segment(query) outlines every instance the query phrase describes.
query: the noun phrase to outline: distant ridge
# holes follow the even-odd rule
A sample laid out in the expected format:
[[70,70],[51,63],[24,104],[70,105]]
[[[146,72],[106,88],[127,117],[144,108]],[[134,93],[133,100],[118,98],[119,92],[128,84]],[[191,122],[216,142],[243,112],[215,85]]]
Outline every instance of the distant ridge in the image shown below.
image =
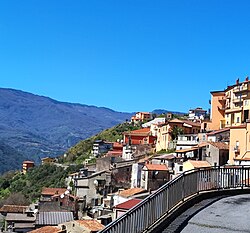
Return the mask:
[[105,129],[123,122],[131,117],[132,113],[127,113],[117,112],[109,108],[92,106],[82,104],[61,102],[47,97],[36,95],[19,90],[4,88],[0,88],[0,140],[11,147],[15,149],[18,153],[22,154],[29,159],[39,160],[39,157],[54,156],[62,154],[69,148],[81,140],[85,139]]
[[175,111],[173,111],[162,109],[156,109],[151,112],[157,114],[161,115],[159,114],[169,113],[181,115],[187,114],[187,113]]

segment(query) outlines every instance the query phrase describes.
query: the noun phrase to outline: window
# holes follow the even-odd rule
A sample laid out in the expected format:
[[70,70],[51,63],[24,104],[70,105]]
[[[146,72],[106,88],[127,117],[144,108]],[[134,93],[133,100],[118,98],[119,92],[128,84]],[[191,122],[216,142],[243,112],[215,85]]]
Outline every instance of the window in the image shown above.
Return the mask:
[[179,171],[183,171],[183,166],[179,166]]
[[237,123],[241,122],[240,121],[240,118],[238,116],[237,118]]

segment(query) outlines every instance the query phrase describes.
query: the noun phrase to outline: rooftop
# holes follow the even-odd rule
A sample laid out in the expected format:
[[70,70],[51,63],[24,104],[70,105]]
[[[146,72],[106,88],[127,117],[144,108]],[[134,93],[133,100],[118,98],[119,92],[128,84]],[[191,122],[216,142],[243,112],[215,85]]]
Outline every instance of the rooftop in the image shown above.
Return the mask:
[[139,188],[132,188],[130,189],[124,190],[119,192],[119,196],[128,197],[130,197],[136,194],[138,194],[146,191],[145,189]]
[[185,163],[190,162],[193,166],[195,168],[210,167],[212,166],[206,161],[199,161],[193,160],[189,160],[183,163]]
[[168,169],[167,165],[163,164],[145,164],[145,168],[146,166],[147,170],[152,171],[168,171]]
[[24,213],[28,207],[28,206],[12,205],[3,205],[0,209],[0,213]]
[[230,131],[230,128],[222,128],[224,129],[217,130],[207,133],[207,136],[211,136],[221,133],[225,132]]
[[120,204],[119,204],[115,206],[114,207],[114,208],[119,209],[129,210],[130,209],[136,205],[143,200],[137,199],[132,199],[130,200],[129,200]]
[[229,145],[223,142],[209,142],[207,143],[221,150],[229,150]]
[[77,220],[75,221],[89,230],[92,231],[98,231],[102,230],[105,226],[101,224],[101,223],[96,220],[92,219],[88,220]]
[[30,233],[57,233],[61,231],[59,227],[53,226],[46,226],[39,228],[29,232]]
[[49,188],[45,187],[42,189],[42,193],[40,194],[45,195],[49,195],[54,196],[52,195],[58,194],[60,195],[66,193],[64,192],[68,190],[65,188]]
[[124,132],[125,135],[139,135],[143,134],[144,135],[148,135],[150,132],[150,128],[143,128],[141,129],[135,130],[128,132]]
[[57,225],[64,222],[73,221],[73,213],[71,212],[39,212],[37,215],[36,224],[39,225]]

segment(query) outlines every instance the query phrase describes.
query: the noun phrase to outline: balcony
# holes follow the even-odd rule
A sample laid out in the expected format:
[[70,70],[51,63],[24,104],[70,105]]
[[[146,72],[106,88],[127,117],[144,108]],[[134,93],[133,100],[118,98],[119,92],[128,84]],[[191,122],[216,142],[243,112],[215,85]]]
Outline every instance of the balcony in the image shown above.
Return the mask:
[[233,99],[234,104],[235,103],[239,103],[243,102],[243,99],[241,98],[237,98]]
[[232,91],[235,93],[238,93],[248,91],[248,86],[246,85],[242,86],[234,87],[236,88]]

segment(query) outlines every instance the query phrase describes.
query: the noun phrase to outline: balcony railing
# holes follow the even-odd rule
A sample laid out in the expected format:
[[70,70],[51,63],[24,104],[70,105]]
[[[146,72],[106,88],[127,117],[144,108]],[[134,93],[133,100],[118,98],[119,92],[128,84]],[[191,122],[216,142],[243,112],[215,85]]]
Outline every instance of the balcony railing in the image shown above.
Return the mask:
[[243,102],[243,99],[241,98],[237,98],[233,99],[234,104],[235,103],[238,103]]
[[112,222],[98,233],[136,233],[145,232],[161,218],[167,214],[172,212],[179,204],[187,200],[195,195],[198,195],[203,192],[212,191],[218,191],[224,189],[250,188],[250,166],[231,166],[229,167],[214,167],[191,170],[183,173],[173,180],[167,183],[127,212],[119,218]]
[[243,92],[248,90],[248,86],[238,86],[240,87],[236,87],[233,91],[234,93]]

